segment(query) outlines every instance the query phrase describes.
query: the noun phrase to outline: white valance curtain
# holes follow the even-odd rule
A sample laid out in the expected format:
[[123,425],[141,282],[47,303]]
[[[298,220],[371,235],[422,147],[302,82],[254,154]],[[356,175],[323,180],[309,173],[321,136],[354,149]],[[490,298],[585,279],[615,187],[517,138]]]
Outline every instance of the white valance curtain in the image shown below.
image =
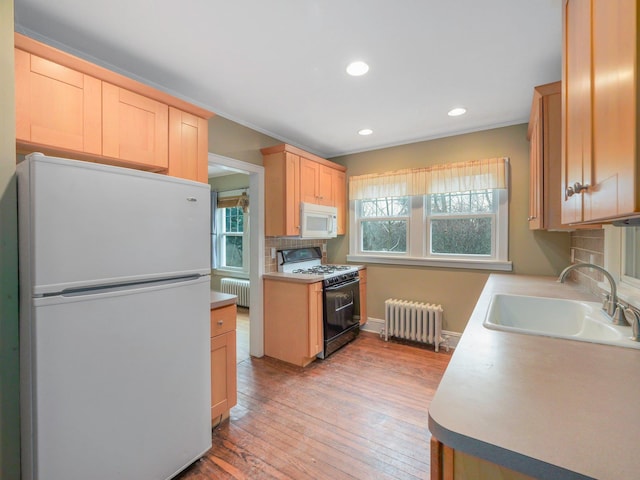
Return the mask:
[[371,174],[349,177],[349,200],[358,200],[388,197],[424,195],[428,194],[464,192],[491,189],[507,189],[507,179],[508,157],[486,159],[430,166],[421,168],[407,169],[377,174]]

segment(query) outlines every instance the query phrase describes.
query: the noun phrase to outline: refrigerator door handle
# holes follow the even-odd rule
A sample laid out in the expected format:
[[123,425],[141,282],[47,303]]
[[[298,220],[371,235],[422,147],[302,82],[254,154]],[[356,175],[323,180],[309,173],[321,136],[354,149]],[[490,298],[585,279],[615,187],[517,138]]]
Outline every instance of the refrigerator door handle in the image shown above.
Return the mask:
[[58,293],[45,294],[41,297],[75,297],[93,294],[99,294],[124,291],[136,289],[142,289],[151,287],[155,287],[172,284],[179,284],[183,282],[187,282],[197,280],[203,276],[194,273],[193,275],[181,276],[170,278],[165,278],[156,280],[140,281],[115,285],[105,285],[73,289],[66,289]]

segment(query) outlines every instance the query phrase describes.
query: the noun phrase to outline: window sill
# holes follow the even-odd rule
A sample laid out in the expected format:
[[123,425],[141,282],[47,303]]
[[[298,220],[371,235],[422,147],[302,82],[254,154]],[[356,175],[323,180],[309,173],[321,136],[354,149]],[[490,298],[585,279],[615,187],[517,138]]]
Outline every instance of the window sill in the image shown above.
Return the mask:
[[223,268],[219,268],[217,269],[211,269],[214,275],[245,279],[249,279],[249,272],[240,272],[236,270],[225,269]]
[[415,257],[384,256],[376,255],[353,255],[349,254],[346,259],[350,262],[370,263],[402,265],[424,266],[448,268],[487,270],[506,271],[513,271],[512,262],[508,261],[486,260],[458,259],[430,259]]

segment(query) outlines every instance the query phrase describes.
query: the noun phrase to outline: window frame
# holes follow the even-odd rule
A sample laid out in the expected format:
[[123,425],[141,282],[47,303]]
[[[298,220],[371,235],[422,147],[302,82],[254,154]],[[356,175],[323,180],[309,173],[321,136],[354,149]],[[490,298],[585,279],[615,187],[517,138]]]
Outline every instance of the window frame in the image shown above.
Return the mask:
[[[359,237],[358,246],[359,244],[359,252],[364,255],[370,254],[377,255],[384,255],[395,256],[399,255],[403,256],[407,254],[407,252],[384,251],[363,251],[363,242],[364,240],[361,234],[362,230],[362,223],[368,221],[406,221],[407,223],[405,235],[407,239],[408,244],[411,232],[411,221],[413,209],[412,202],[412,198],[407,196],[408,198],[408,206],[409,210],[407,215],[368,217],[361,216],[361,206],[358,200],[354,207],[357,208],[358,214],[356,215],[350,215],[350,219],[357,218]],[[405,197],[397,197],[401,199]],[[350,237],[352,236],[350,231]]]
[[438,218],[468,218],[476,216],[495,216],[492,238],[492,256],[444,254],[431,254],[429,242],[431,216],[428,211],[428,201],[425,196],[415,196],[409,197],[410,203],[409,223],[407,229],[407,252],[371,252],[362,250],[361,223],[359,204],[360,200],[349,200],[349,234],[350,240],[347,261],[386,264],[411,265],[488,270],[507,271],[512,271],[512,263],[508,258],[508,222],[509,218],[508,203],[508,189],[495,189],[494,194],[494,200],[497,206],[496,213],[433,215]]
[[[249,232],[249,216],[243,213],[243,233],[233,232],[227,232],[226,229],[225,215],[227,208],[222,207],[216,209],[215,215],[216,227],[216,236],[218,260],[218,267],[214,270],[232,274],[237,277],[248,278],[250,261],[249,256],[250,245],[249,244],[250,237]],[[237,267],[224,265],[226,245],[226,236],[238,237],[242,235],[242,267]]]
[[[628,227],[619,227],[611,225],[603,225],[604,235],[604,267],[613,277],[616,282],[617,294],[620,299],[640,309],[640,280],[624,275],[625,253],[625,235],[623,235],[623,229]],[[599,287],[608,292],[610,291],[609,282],[604,281],[597,283]]]

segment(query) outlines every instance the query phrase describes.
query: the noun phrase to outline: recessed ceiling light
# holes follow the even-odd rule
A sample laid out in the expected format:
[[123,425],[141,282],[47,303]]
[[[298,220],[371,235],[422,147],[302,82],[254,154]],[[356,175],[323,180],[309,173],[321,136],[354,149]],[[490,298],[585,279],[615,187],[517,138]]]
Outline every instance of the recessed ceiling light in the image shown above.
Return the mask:
[[448,112],[449,117],[450,116],[459,116],[465,114],[467,110],[465,108],[461,107],[457,107],[452,109]]
[[346,70],[349,75],[354,76],[359,76],[363,75],[368,72],[369,66],[365,62],[361,61],[355,61],[348,65]]
[[371,135],[373,132],[373,130],[366,128],[364,129],[360,129],[362,130],[358,131],[358,134],[364,136]]

